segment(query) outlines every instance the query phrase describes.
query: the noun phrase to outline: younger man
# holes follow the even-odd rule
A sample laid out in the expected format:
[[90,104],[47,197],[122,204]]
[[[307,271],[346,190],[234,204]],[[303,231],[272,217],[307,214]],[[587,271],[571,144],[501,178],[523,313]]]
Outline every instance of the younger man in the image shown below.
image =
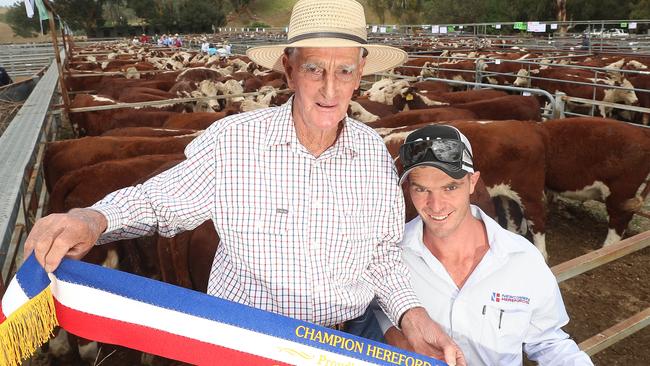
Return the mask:
[[[453,126],[431,125],[415,131],[409,135],[400,150],[400,158],[405,170],[399,182],[408,184],[408,192],[419,215],[405,226],[404,240],[400,244],[404,261],[411,272],[411,281],[416,292],[430,316],[443,327],[463,351],[468,365],[522,365],[522,346],[528,357],[542,365],[593,365],[589,358],[561,328],[569,321],[556,280],[540,253],[526,239],[502,228],[479,208],[470,204],[469,198],[481,173],[474,170],[471,145],[465,136]],[[408,343],[403,335],[380,310],[375,310],[379,323],[388,343],[409,349]]]

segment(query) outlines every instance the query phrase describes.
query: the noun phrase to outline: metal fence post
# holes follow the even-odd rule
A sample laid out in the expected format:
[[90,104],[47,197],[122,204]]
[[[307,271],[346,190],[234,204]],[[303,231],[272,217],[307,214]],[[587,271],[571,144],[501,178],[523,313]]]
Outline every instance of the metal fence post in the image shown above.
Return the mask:
[[563,97],[565,97],[567,93],[557,91],[555,94],[555,105],[553,111],[553,116],[552,114],[553,119],[560,119],[565,118],[564,107],[565,109],[565,103]]

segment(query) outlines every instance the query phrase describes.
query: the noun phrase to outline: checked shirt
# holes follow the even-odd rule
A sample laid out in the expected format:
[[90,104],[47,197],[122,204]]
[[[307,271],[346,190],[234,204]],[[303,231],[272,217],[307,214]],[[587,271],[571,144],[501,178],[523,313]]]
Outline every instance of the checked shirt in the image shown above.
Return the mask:
[[397,244],[403,235],[404,204],[393,163],[381,138],[369,127],[348,118],[335,144],[316,158],[298,142],[291,114],[292,100],[284,105],[231,116],[216,122],[186,148],[186,160],[142,184],[114,192],[93,206],[107,217],[109,225],[99,243],[152,234],[156,231],[166,237],[196,227],[207,220],[212,220],[221,240],[214,258],[208,286],[208,294],[315,323],[330,326],[360,316],[374,297],[394,322],[408,309],[420,305],[413,291]]

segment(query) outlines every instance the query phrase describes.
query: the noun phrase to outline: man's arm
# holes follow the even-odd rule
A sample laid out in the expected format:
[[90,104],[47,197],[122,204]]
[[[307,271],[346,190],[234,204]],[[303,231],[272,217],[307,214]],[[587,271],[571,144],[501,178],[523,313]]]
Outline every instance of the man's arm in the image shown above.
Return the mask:
[[550,270],[546,268],[545,276],[549,284],[549,294],[534,311],[532,315],[530,327],[524,341],[524,350],[530,359],[537,362],[541,366],[549,365],[594,366],[588,355],[580,350],[577,345],[561,328],[568,323],[569,319],[564,306],[559,288]]
[[64,256],[81,259],[92,247],[96,243],[101,243],[153,234],[157,230],[164,236],[172,236],[179,232],[192,229],[208,219],[214,206],[215,162],[215,141],[214,133],[208,133],[209,128],[204,134],[193,141],[186,149],[187,159],[174,167],[152,178],[143,184],[122,189],[110,194],[90,208],[84,209],[74,209],[65,214],[53,214],[38,220],[26,240],[24,251],[25,259],[34,250],[36,258],[46,271],[50,272],[55,270]]

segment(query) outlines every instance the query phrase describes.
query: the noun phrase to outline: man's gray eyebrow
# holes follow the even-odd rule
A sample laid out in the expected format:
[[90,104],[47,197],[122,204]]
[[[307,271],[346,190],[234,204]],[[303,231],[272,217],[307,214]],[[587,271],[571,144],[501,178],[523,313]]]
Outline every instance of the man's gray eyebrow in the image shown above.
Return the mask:
[[323,65],[316,62],[308,61],[301,64],[301,67],[311,66],[320,67],[318,68],[323,68]]
[[355,70],[357,69],[357,65],[352,64],[348,65],[345,64],[338,66],[338,69],[344,69],[350,71]]

